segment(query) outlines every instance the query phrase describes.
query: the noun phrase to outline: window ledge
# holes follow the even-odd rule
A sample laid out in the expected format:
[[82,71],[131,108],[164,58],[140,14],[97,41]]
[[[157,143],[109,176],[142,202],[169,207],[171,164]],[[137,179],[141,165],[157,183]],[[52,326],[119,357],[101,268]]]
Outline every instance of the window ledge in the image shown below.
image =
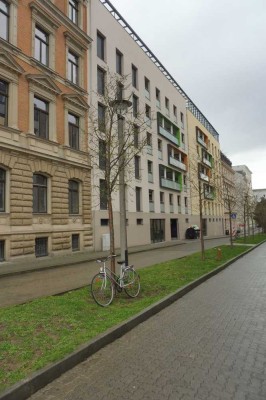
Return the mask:
[[22,53],[22,50],[19,48],[15,46],[8,41],[4,40],[6,39],[0,38],[0,41],[1,47],[5,49],[6,50],[11,51],[16,54]]
[[80,93],[81,91],[84,94],[88,95],[88,92],[80,86],[74,83],[67,79],[65,79],[65,81],[66,85],[72,88],[73,88]]
[[55,71],[49,67],[43,64],[39,61],[33,57],[31,57],[30,60],[31,64],[38,67],[39,68],[43,71],[47,73],[51,76],[59,76],[59,74]]

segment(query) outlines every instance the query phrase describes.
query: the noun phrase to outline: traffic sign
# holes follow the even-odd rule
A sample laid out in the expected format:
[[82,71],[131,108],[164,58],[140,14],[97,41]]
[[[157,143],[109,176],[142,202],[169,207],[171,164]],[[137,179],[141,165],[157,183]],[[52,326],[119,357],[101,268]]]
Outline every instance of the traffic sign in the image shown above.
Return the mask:
[[231,215],[231,219],[236,219],[237,215],[236,213],[232,213]]

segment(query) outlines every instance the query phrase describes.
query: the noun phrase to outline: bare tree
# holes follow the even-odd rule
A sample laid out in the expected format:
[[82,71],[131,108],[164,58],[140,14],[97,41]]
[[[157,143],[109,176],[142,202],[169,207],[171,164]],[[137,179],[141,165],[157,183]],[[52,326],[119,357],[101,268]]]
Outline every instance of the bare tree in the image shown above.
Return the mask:
[[235,188],[231,186],[223,175],[222,180],[223,180],[221,196],[222,196],[223,204],[224,208],[228,211],[229,217],[229,229],[230,241],[230,245],[233,246],[233,238],[232,219],[232,215],[235,211],[236,206],[237,202],[237,196],[235,190]]
[[[126,91],[125,85],[128,77],[115,75],[107,71],[105,74],[104,84],[101,85],[96,94],[98,97],[98,107],[91,110],[90,114],[91,128],[91,146],[92,162],[95,171],[94,174],[99,176],[100,185],[95,185],[98,190],[99,195],[104,207],[108,210],[110,241],[110,249],[111,255],[115,253],[114,217],[113,214],[113,199],[114,195],[119,189],[119,177],[122,170],[126,180],[130,181],[134,167],[133,161],[136,155],[140,154],[146,144],[146,136],[144,137],[143,133],[145,125],[145,120],[142,114],[135,108],[133,112],[128,112],[123,117],[117,113],[117,103],[125,100],[129,101],[129,98],[123,98]],[[112,271],[115,271],[115,264],[114,260],[111,265]],[[121,121],[122,123],[122,141],[121,138]]]
[[[196,199],[197,205],[195,211],[199,212],[200,223],[200,227],[201,255],[202,260],[205,260],[205,248],[203,232],[203,220],[204,212],[206,215],[205,202],[209,200],[214,200],[215,197],[219,196],[219,187],[217,179],[218,179],[217,173],[214,167],[213,162],[209,162],[210,165],[206,167],[200,156],[197,158],[190,158],[189,169],[189,177],[191,192],[191,200]],[[208,161],[206,159],[206,164]]]

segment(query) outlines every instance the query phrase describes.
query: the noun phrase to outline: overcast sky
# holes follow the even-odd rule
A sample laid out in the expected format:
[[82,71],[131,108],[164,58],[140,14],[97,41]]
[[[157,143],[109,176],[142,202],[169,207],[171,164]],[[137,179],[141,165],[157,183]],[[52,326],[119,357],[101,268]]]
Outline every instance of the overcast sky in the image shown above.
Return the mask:
[[112,3],[176,80],[219,133],[222,151],[229,157],[234,165],[246,164],[252,172],[253,189],[266,188],[266,136],[264,119],[266,115],[266,0],[147,0],[111,0]]

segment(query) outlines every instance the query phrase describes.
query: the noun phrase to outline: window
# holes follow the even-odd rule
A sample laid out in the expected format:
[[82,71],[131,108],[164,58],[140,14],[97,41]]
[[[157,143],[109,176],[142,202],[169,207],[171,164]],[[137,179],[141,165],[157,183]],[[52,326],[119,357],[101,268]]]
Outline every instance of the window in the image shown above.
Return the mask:
[[188,205],[188,201],[187,197],[184,197],[184,202],[186,208]]
[[106,166],[106,143],[105,141],[100,139],[99,142],[99,167],[101,170],[105,170]]
[[0,212],[5,212],[5,207],[6,189],[6,171],[2,169],[0,169]]
[[138,116],[138,100],[139,100],[137,96],[133,95],[132,100],[132,107],[133,111],[133,115],[136,119]]
[[69,180],[69,214],[79,214],[79,184],[77,181],[73,180]]
[[68,79],[73,83],[77,85],[79,84],[79,78],[78,80],[79,74],[79,58],[77,55],[70,51],[68,51]]
[[43,64],[47,66],[48,66],[49,62],[49,35],[45,32],[39,27],[35,25],[35,59],[36,59]]
[[76,24],[78,24],[78,1],[76,0],[69,0],[69,17],[72,22]]
[[97,56],[104,61],[105,59],[105,37],[99,32],[97,32]]
[[137,88],[138,82],[138,70],[133,64],[132,67],[132,86],[136,88]]
[[177,108],[174,104],[173,106],[173,113],[176,120],[177,120]]
[[49,139],[49,103],[37,97],[34,97],[34,132],[36,136],[45,139]]
[[116,50],[116,72],[121,75],[122,75],[122,68],[123,58],[123,54],[118,50]]
[[7,1],[1,0],[0,1],[0,37],[8,41],[9,39],[9,5]]
[[79,251],[80,249],[80,235],[78,234],[72,234],[72,251]]
[[1,240],[0,243],[0,262],[4,261],[5,259],[5,241]]
[[0,125],[7,125],[8,107],[8,84],[4,81],[0,80]]
[[116,99],[119,100],[123,100],[123,92],[124,88],[123,83],[122,85],[119,81],[117,84]]
[[173,194],[169,194],[169,204],[172,205],[173,205]]
[[76,116],[70,113],[68,113],[68,119],[69,137],[69,146],[74,149],[77,150],[79,149],[79,117]]
[[160,102],[161,102],[160,97],[160,91],[157,87],[156,90],[156,105],[159,109],[161,107]]
[[102,69],[98,67],[97,70],[97,90],[100,95],[104,95],[105,93],[105,71]]
[[141,175],[140,177],[140,158],[139,156],[135,156],[134,158],[135,166],[135,177],[136,179],[140,179]]
[[106,181],[104,180],[100,180],[100,209],[103,210],[107,210],[107,190]]
[[184,115],[181,111],[180,114],[181,125],[184,129]]
[[146,140],[147,146],[151,147],[152,149],[152,134],[149,132],[147,132],[146,135]]
[[181,196],[179,195],[177,195],[177,202],[178,206],[181,206]]
[[139,127],[136,125],[133,126],[134,136],[134,147],[137,148],[139,147]]
[[146,104],[145,106],[145,110],[146,124],[149,126],[151,126],[151,108],[150,106]]
[[137,226],[138,225],[143,225],[143,219],[136,219]]
[[169,100],[166,96],[165,98],[165,103],[166,113],[169,114]]
[[101,219],[100,222],[101,226],[108,226],[109,224],[109,219]]
[[144,79],[145,87],[145,97],[149,99],[150,99],[150,83],[149,79],[145,77]]
[[141,189],[140,187],[136,187],[136,211],[140,212],[141,210]]
[[47,237],[44,237],[40,238],[36,238],[35,241],[35,255],[36,257],[40,257],[47,256],[48,254],[48,239]]
[[104,131],[105,129],[105,106],[101,105],[103,104],[98,103],[98,124],[99,130]]
[[47,187],[48,189],[47,182],[47,178],[44,176],[40,174],[34,174],[33,177],[33,213],[47,213]]
[[153,165],[152,161],[147,160],[149,161],[147,161],[148,177],[148,182],[153,183]]

